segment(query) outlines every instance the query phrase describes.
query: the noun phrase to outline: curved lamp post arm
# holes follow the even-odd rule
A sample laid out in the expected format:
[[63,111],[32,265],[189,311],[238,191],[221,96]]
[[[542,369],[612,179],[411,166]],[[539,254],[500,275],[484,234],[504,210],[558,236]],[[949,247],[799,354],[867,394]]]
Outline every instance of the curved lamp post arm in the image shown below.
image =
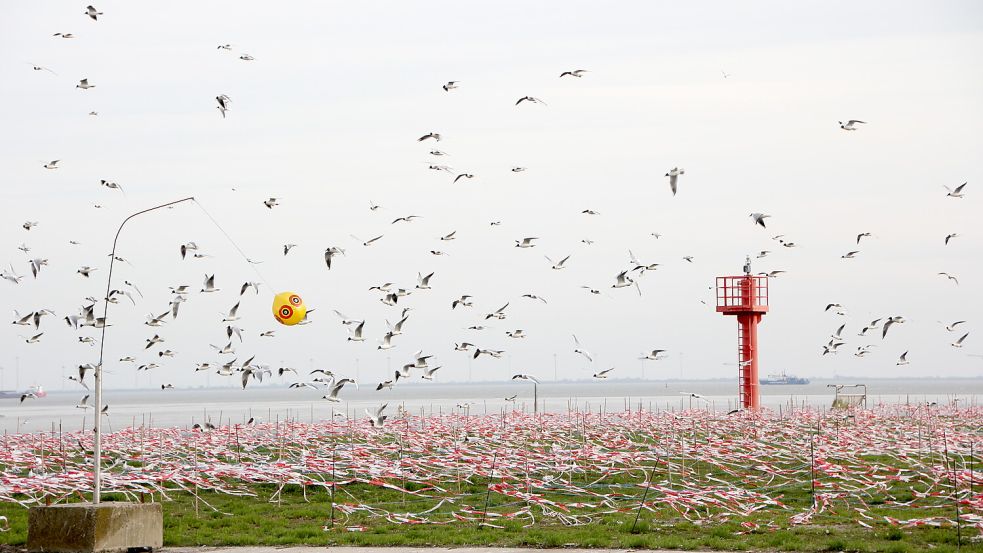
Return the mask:
[[95,408],[93,462],[93,473],[94,477],[92,502],[98,504],[101,500],[101,427],[102,393],[102,373],[104,349],[109,300],[113,269],[116,258],[116,248],[119,236],[126,223],[135,217],[153,211],[187,201],[193,201],[195,197],[189,197],[163,204],[134,213],[123,220],[118,229],[114,239],[107,280],[106,292],[104,298],[104,308],[100,342],[99,361],[94,370],[95,388]]

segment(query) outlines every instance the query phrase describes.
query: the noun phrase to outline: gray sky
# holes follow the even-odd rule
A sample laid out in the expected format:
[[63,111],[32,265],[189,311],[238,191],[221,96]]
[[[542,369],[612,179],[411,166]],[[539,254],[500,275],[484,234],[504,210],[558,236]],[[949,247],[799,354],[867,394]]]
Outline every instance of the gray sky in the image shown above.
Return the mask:
[[[437,356],[442,381],[467,379],[470,356],[452,349],[460,340],[508,352],[500,361],[483,357],[469,365],[474,379],[503,379],[518,371],[552,377],[554,353],[563,378],[585,378],[598,369],[617,367],[612,376],[641,377],[640,353],[656,348],[670,350],[668,359],[646,365],[646,377],[726,377],[736,374],[736,322],[713,312],[711,286],[716,275],[739,273],[745,254],[773,250],[754,270],[788,270],[771,283],[772,309],[760,328],[763,374],[783,370],[806,376],[963,376],[983,374],[980,309],[983,118],[983,8],[978,2],[632,2],[356,3],[297,2],[272,9],[260,2],[97,3],[104,16],[91,22],[78,2],[8,2],[0,26],[0,163],[6,183],[0,205],[0,261],[26,277],[19,286],[0,281],[0,312],[52,309],[39,344],[23,343],[32,329],[8,324],[0,333],[0,360],[7,389],[18,357],[22,382],[58,386],[62,368],[95,361],[98,352],[59,319],[104,290],[113,233],[126,214],[194,194],[257,265],[269,286],[243,299],[239,361],[254,354],[261,364],[332,368],[374,382],[420,349]],[[221,315],[237,301],[239,285],[257,275],[196,204],[137,218],[124,231],[114,283],[135,282],[147,297],[111,307],[106,357],[160,362],[151,384],[204,385],[194,363],[224,361],[208,347],[226,343]],[[432,288],[402,299],[413,311],[393,351],[374,349],[400,309],[385,307],[367,287],[388,281],[412,288],[418,272],[433,272]],[[204,274],[215,272],[222,293],[190,296],[178,319],[157,330],[143,325],[147,314],[166,310],[172,284],[200,288]],[[316,311],[305,327],[281,328],[269,313],[273,290],[297,290]],[[628,249],[645,262],[663,264],[640,279],[642,293],[609,287],[628,264]],[[869,320],[892,314],[907,318],[884,339],[855,335]],[[366,321],[366,343],[350,343],[332,308]],[[134,386],[134,367],[107,361],[107,386]],[[820,356],[829,334],[845,321],[847,342],[838,356]],[[508,301],[508,318],[481,332],[464,330]],[[178,356],[161,360],[142,345],[156,330]],[[961,350],[938,321],[963,320],[970,334]],[[415,139],[431,130],[443,134],[440,159]],[[188,240],[213,257],[182,262],[177,247]],[[451,175],[426,169],[432,162],[477,175],[453,185]],[[329,244],[348,249],[329,272],[321,255]],[[663,174],[675,165],[686,169],[674,198]],[[573,353],[573,332],[596,357],[592,367]],[[474,296],[474,308],[450,310],[450,301],[464,293]],[[840,130],[836,121],[856,118],[869,122],[855,133]],[[754,210],[771,214],[767,229],[756,228],[747,215]],[[234,100],[224,121],[214,105],[218,93]],[[36,280],[30,276],[29,257],[50,259]],[[945,188],[967,181],[965,199],[946,198]],[[544,257],[571,257],[564,271],[553,271]],[[847,318],[822,312],[829,301],[848,307]],[[536,248],[516,250],[514,239],[540,237]],[[787,250],[769,238],[782,233],[800,247]],[[544,99],[548,105],[513,104],[525,94]],[[571,68],[590,70],[582,79],[557,78]],[[349,235],[384,238],[366,249]],[[100,268],[88,280],[75,273],[82,264]],[[99,179],[117,181],[126,193],[99,187]],[[862,359],[851,354],[865,343],[878,346]],[[423,217],[409,225],[389,222],[410,213]],[[549,305],[519,298],[524,292],[544,296]],[[516,327],[529,334],[523,341],[504,337]],[[272,195],[283,205],[269,211],[261,202]],[[437,238],[456,229],[458,240],[442,243]],[[959,277],[959,286],[936,274],[941,270]],[[606,294],[593,297],[579,286],[601,288]],[[458,90],[442,91],[447,80],[461,81]],[[74,32],[73,41],[50,36],[54,32]],[[286,258],[280,250],[285,243],[299,244]],[[906,349],[911,365],[894,365]],[[97,88],[74,88],[83,77]],[[875,234],[856,247],[861,231]],[[60,158],[57,171],[41,166]],[[857,259],[839,258],[859,248]]]

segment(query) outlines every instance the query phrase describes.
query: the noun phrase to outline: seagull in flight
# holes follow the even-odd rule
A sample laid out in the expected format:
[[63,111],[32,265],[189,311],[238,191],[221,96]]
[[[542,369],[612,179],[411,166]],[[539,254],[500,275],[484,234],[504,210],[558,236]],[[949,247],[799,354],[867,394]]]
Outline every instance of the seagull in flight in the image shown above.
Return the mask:
[[83,13],[92,19],[92,20],[96,21],[98,20],[98,16],[103,15],[103,12],[99,12],[94,6],[88,5]]
[[665,174],[665,177],[668,177],[671,190],[674,196],[676,195],[677,191],[678,176],[685,174],[685,170],[675,167]]
[[954,238],[959,237],[960,235],[956,233],[951,233],[946,236],[944,240],[944,244],[948,246],[949,241]]
[[656,361],[664,359],[664,357],[661,357],[660,354],[666,353],[666,350],[660,349],[655,349],[650,352],[639,358],[641,360],[651,360]]
[[908,351],[905,351],[899,358],[899,359],[896,364],[896,365],[900,366],[903,365],[907,365],[910,363],[909,362],[906,358]]
[[540,382],[537,378],[531,375],[525,374],[514,374],[511,379],[514,380],[524,380],[531,381],[537,384]]
[[865,237],[870,237],[873,235],[869,232],[864,232],[857,235],[856,242],[859,245],[861,239]]
[[373,428],[383,428],[387,417],[383,412],[386,408],[388,404],[387,403],[379,406],[373,411],[371,412],[367,409],[365,409],[365,413],[369,416]]
[[514,104],[517,106],[523,102],[526,101],[530,103],[534,103],[538,104],[547,105],[545,102],[540,99],[530,96],[523,96]]
[[453,183],[457,183],[461,178],[465,178],[470,179],[474,178],[476,176],[474,174],[462,173],[456,176],[453,182]]
[[952,275],[945,272],[939,272],[938,275],[944,276],[955,283],[957,286],[959,283],[958,278]]
[[582,78],[584,73],[589,71],[582,69],[576,69],[578,70],[565,71],[560,74],[560,78],[567,76],[575,77],[578,78]]
[[431,132],[425,135],[424,135],[417,139],[418,143],[424,141],[428,139],[432,139],[438,142],[441,140],[441,135],[435,132]]
[[84,90],[92,88],[96,87],[95,86],[90,84],[89,83],[87,78],[82,78],[79,83],[76,87]]
[[964,187],[969,183],[965,182],[955,188],[954,190],[949,188],[948,186],[944,186],[948,192],[947,197],[962,198],[964,197],[963,191]]
[[587,351],[583,349],[578,339],[574,333],[573,338],[575,342],[575,347],[574,352],[581,355],[586,358],[589,362],[593,362],[591,354]]
[[750,216],[753,220],[754,224],[762,226],[762,228],[766,228],[766,225],[764,219],[772,216],[766,214],[760,213],[751,213]]
[[225,94],[221,94],[215,98],[218,104],[217,108],[221,112],[222,118],[226,118],[226,112],[230,110],[229,105],[231,102],[231,98]]
[[335,383],[330,389],[328,395],[322,396],[322,399],[337,403],[341,401],[338,397],[339,393],[346,384],[350,383],[356,386],[357,390],[357,383],[354,379],[348,378],[342,378]]
[[961,348],[962,346],[962,342],[968,337],[969,333],[967,332],[954,342],[950,344],[953,347],[957,348]]
[[955,331],[957,326],[961,324],[963,324],[967,321],[961,320],[948,325],[945,325],[945,329],[949,332],[953,332]]
[[858,129],[854,126],[857,124],[866,124],[866,122],[859,120],[850,120],[845,123],[841,121],[838,122],[841,129],[848,131],[854,131]]
[[840,257],[843,259],[854,259],[856,255],[860,253],[860,251],[850,251]]
[[568,255],[563,258],[558,262],[553,261],[550,257],[544,256],[552,265],[552,270],[562,270],[566,261],[571,257]]
[[532,243],[533,240],[538,240],[538,237],[527,237],[520,240],[515,240],[516,244],[515,248],[516,247],[521,248],[528,248],[535,247],[535,244]]
[[614,370],[614,368],[610,368],[610,369],[603,370],[593,374],[593,378],[598,379],[604,379],[608,378],[607,374],[610,372]]
[[451,90],[456,89],[460,86],[458,85],[459,81],[449,81],[444,85],[441,87],[446,91],[444,92],[448,92]]
[[210,276],[206,274],[203,286],[205,287],[200,290],[201,293],[211,293],[220,291],[220,289],[214,287],[215,281],[215,276],[214,274]]
[[886,320],[882,329],[882,339],[885,338],[888,331],[891,326],[897,323],[904,323],[905,321],[903,317],[899,316],[892,316]]

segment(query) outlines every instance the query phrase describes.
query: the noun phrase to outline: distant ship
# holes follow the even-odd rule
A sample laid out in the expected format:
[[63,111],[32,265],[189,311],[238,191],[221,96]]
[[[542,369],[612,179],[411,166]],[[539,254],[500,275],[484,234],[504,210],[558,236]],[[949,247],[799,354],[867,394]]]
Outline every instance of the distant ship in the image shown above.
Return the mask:
[[41,386],[35,385],[24,391],[20,392],[13,390],[0,390],[0,399],[11,399],[15,398],[18,399],[27,394],[32,394],[39,398],[47,395]]
[[808,379],[785,374],[787,373],[783,372],[779,374],[770,374],[767,378],[759,380],[761,385],[803,385],[811,383]]

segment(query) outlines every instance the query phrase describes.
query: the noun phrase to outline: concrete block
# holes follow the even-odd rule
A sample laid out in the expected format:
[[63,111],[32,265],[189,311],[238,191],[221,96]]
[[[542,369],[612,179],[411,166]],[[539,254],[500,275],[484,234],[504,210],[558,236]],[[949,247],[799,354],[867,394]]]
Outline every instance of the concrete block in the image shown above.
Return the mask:
[[83,503],[73,503],[34,507],[29,510],[27,549],[32,552],[75,553],[119,552],[132,548],[161,548],[163,539],[163,519],[161,503],[104,502],[99,504]]

